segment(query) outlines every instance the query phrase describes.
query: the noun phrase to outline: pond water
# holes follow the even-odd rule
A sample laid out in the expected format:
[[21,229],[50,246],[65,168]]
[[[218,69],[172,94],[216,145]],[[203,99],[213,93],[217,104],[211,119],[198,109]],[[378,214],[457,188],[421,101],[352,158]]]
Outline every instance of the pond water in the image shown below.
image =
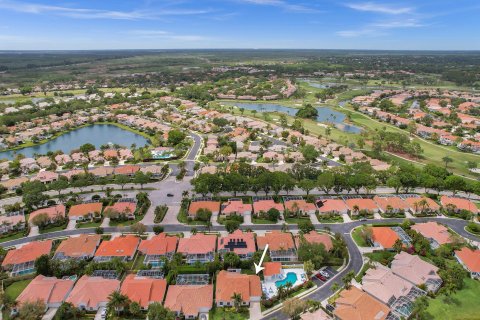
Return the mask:
[[[330,123],[339,129],[346,132],[353,133],[359,133],[363,130],[356,126],[345,123],[346,115],[343,113],[334,110],[328,107],[323,106],[321,107],[316,107],[318,114],[317,121],[324,123]],[[258,112],[279,112],[287,114],[291,116],[295,116],[298,111],[298,109],[277,104],[263,103],[248,103],[226,102],[221,103],[227,105],[232,105],[249,110],[255,110]]]
[[33,157],[34,154],[45,154],[50,151],[55,151],[60,150],[66,153],[78,148],[85,143],[92,143],[97,149],[102,145],[110,143],[128,147],[135,143],[138,147],[147,145],[149,142],[146,138],[133,132],[122,129],[114,125],[104,124],[96,124],[68,132],[44,144],[25,148],[13,151],[8,151],[0,152],[0,159],[6,158],[9,159],[13,159],[16,154],[22,154],[28,157]]

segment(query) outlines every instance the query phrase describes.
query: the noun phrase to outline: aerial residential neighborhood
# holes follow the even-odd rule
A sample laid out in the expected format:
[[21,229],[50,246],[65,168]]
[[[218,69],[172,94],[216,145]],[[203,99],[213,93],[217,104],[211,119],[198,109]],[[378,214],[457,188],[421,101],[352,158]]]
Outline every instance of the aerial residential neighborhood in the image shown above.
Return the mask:
[[469,320],[480,319],[480,69],[478,5],[475,1],[342,1],[284,0],[122,1],[0,0],[0,259],[0,320]]

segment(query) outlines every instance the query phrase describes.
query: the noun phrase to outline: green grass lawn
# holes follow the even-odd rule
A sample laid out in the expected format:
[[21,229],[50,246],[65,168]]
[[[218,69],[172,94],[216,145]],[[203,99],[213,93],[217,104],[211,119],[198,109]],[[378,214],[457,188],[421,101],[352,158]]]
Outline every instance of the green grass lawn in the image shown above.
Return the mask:
[[21,231],[16,233],[15,233],[8,236],[2,237],[0,239],[0,243],[1,243],[9,241],[18,239],[24,237],[23,231]]
[[76,228],[95,228],[100,226],[102,222],[101,221],[99,222],[92,222],[78,223],[76,224]]
[[465,288],[452,295],[452,302],[448,303],[444,300],[444,296],[440,295],[434,299],[430,300],[430,304],[426,311],[428,315],[427,319],[444,320],[472,320],[480,318],[479,306],[480,288],[480,282],[477,280],[469,279],[465,279]]
[[54,232],[64,230],[67,226],[67,224],[64,225],[52,227],[48,227],[44,229],[39,229],[39,233],[41,234]]
[[369,247],[369,246],[362,237],[361,234],[361,227],[357,228],[352,232],[352,237],[354,241],[355,241],[358,246],[363,247]]
[[27,279],[29,280],[24,280],[15,282],[13,283],[5,289],[5,294],[13,300],[15,300],[26,287],[33,279]]
[[277,223],[270,220],[266,219],[255,218],[253,215],[252,217],[252,223],[255,224],[275,224]]
[[133,270],[140,270],[143,265],[145,259],[145,255],[138,253],[134,261],[134,263],[132,269]]
[[237,313],[234,308],[217,308],[213,310],[211,310],[209,315],[209,319],[216,320],[244,320],[249,319],[249,314],[248,310],[241,312]]
[[297,224],[302,221],[310,221],[310,219],[307,215],[307,217],[293,218],[289,217],[285,218],[285,222],[290,223]]

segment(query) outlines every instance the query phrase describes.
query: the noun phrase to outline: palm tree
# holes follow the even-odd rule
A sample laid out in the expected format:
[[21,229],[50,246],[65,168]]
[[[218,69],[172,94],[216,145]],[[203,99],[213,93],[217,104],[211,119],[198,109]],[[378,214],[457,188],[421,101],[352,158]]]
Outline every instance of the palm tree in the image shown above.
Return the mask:
[[239,312],[240,307],[243,301],[242,297],[240,293],[236,293],[234,292],[231,298],[233,301],[236,312]]
[[114,292],[110,294],[108,298],[109,300],[107,306],[110,310],[112,308],[116,311],[117,315],[120,315],[121,311],[123,311],[124,308],[129,305],[130,301],[130,300],[127,296],[122,294],[118,291],[114,291]]
[[445,164],[445,168],[447,169],[448,168],[448,164],[453,162],[453,159],[448,156],[446,156],[442,158],[442,160]]

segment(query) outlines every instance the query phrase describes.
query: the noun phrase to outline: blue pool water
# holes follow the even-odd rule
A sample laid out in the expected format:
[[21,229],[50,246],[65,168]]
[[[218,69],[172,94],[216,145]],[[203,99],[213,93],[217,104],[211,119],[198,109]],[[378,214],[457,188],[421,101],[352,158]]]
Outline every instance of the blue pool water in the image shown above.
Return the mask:
[[281,286],[285,286],[287,282],[291,283],[293,286],[297,280],[298,279],[296,273],[292,272],[288,272],[290,273],[287,273],[286,278],[282,280],[276,281],[275,284],[277,287],[277,288]]

